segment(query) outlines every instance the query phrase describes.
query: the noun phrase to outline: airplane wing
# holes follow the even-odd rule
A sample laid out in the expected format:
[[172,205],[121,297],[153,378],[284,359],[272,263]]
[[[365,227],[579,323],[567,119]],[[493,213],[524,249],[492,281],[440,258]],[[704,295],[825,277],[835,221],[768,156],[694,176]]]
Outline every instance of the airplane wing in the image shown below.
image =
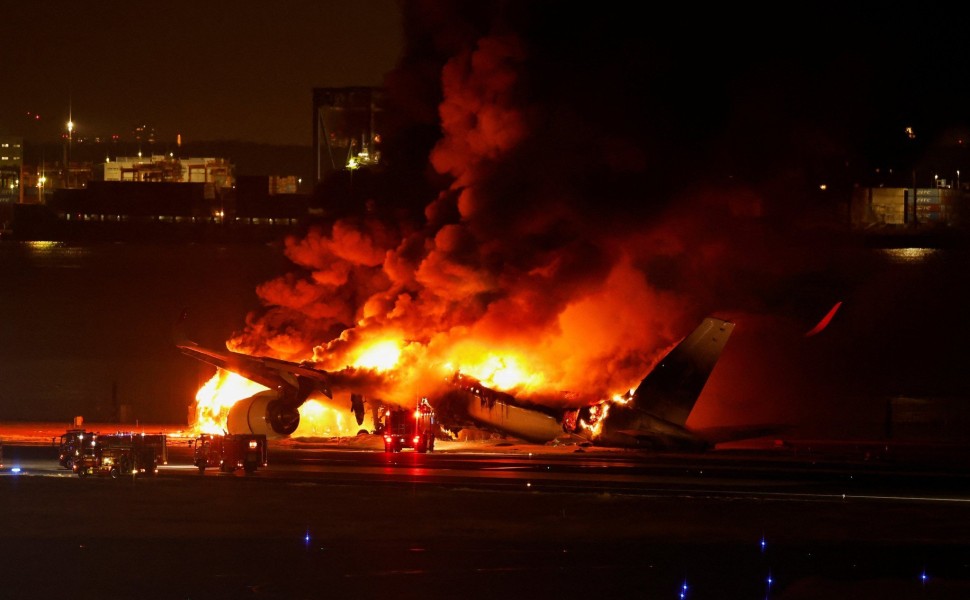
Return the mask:
[[306,363],[297,363],[266,357],[254,356],[232,352],[227,350],[221,351],[203,347],[188,339],[184,333],[184,321],[187,313],[183,311],[175,329],[175,343],[182,353],[221,369],[228,370],[271,389],[284,390],[293,395],[300,404],[314,391],[319,391],[331,399],[333,395],[328,372],[316,369]]

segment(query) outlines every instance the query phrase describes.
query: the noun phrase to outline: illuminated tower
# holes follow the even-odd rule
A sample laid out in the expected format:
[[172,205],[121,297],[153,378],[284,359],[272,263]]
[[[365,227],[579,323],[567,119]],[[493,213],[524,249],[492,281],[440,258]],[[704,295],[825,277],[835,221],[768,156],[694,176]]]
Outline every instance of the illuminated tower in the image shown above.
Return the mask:
[[344,87],[340,88],[314,88],[313,93],[313,148],[315,160],[314,184],[319,183],[329,173],[337,170],[358,168],[380,163],[380,138],[383,95],[381,88],[365,87]]

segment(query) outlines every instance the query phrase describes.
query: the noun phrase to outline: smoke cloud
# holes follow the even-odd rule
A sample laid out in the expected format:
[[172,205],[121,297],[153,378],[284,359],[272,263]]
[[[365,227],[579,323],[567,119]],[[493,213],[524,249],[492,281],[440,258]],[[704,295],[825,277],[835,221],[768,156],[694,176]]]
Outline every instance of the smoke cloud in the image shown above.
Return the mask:
[[[791,292],[830,262],[810,228],[792,225],[804,202],[792,194],[804,174],[779,168],[762,180],[732,178],[729,166],[718,162],[728,151],[717,136],[732,129],[721,78],[708,72],[704,100],[695,96],[703,87],[680,70],[700,64],[691,53],[676,58],[662,40],[647,42],[641,26],[620,15],[581,14],[574,9],[542,2],[474,3],[415,2],[403,7],[409,44],[398,68],[386,77],[390,118],[385,179],[394,182],[366,199],[368,210],[311,227],[304,236],[288,238],[284,249],[296,269],[257,288],[265,307],[247,317],[246,327],[229,342],[234,350],[292,360],[314,359],[320,368],[362,375],[350,366],[368,344],[394,339],[403,350],[395,373],[381,375],[383,384],[394,384],[402,402],[427,392],[446,372],[491,360],[501,368],[519,367],[525,374],[508,391],[535,402],[565,406],[589,404],[634,387],[658,358],[708,314],[729,318],[772,313],[784,320],[817,320],[830,305],[827,299]],[[748,322],[767,331],[778,322],[762,317]],[[410,189],[430,191],[412,202]]]

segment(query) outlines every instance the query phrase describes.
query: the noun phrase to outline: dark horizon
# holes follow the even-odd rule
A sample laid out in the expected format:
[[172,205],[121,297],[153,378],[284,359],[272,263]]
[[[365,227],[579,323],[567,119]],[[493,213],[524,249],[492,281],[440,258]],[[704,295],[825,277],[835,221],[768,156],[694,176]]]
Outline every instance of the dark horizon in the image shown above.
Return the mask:
[[206,2],[202,4],[177,0],[158,12],[153,6],[109,1],[92,6],[62,1],[4,6],[4,88],[13,91],[0,98],[0,134],[54,142],[64,136],[69,118],[75,123],[74,136],[94,137],[129,136],[136,126],[147,123],[155,128],[158,141],[173,144],[180,133],[184,142],[227,140],[289,145],[311,144],[310,113],[313,87],[380,86],[385,73],[393,68],[401,47],[400,12],[396,0],[353,2],[292,0],[283,4]]
[[[133,142],[132,128],[143,123],[154,127],[157,150],[175,152],[178,134],[184,146],[229,143],[310,146],[312,90],[319,87],[380,86],[391,91],[398,127],[428,126],[441,115],[441,65],[492,35],[514,35],[520,40],[522,81],[515,102],[545,110],[557,128],[588,137],[591,148],[602,142],[620,159],[678,180],[738,178],[758,182],[799,174],[809,182],[909,171],[915,164],[930,174],[960,169],[959,160],[927,157],[942,148],[961,153],[970,137],[970,87],[963,82],[969,55],[964,37],[939,27],[960,15],[930,7],[919,12],[814,6],[793,21],[762,21],[753,11],[716,9],[697,15],[679,11],[650,21],[621,11],[605,13],[538,0],[518,3],[346,2],[313,3],[302,0],[274,9],[255,3],[178,4],[143,27],[139,7],[115,2],[102,3],[97,12],[65,2],[6,8],[9,34],[3,81],[13,92],[0,99],[0,135],[22,136],[29,145],[63,145],[68,117],[73,120],[76,151],[96,137]],[[415,161],[427,160],[428,144],[414,144]],[[540,143],[565,143],[549,136]]]

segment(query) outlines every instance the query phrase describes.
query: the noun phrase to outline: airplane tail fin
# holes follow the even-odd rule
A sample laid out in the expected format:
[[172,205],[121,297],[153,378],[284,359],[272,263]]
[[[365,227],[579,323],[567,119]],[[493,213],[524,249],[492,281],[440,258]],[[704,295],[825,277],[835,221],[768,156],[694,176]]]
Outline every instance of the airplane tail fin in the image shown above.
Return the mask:
[[698,327],[667,354],[641,382],[634,394],[634,406],[638,409],[675,425],[684,426],[722,351],[734,327],[734,323],[708,316]]

